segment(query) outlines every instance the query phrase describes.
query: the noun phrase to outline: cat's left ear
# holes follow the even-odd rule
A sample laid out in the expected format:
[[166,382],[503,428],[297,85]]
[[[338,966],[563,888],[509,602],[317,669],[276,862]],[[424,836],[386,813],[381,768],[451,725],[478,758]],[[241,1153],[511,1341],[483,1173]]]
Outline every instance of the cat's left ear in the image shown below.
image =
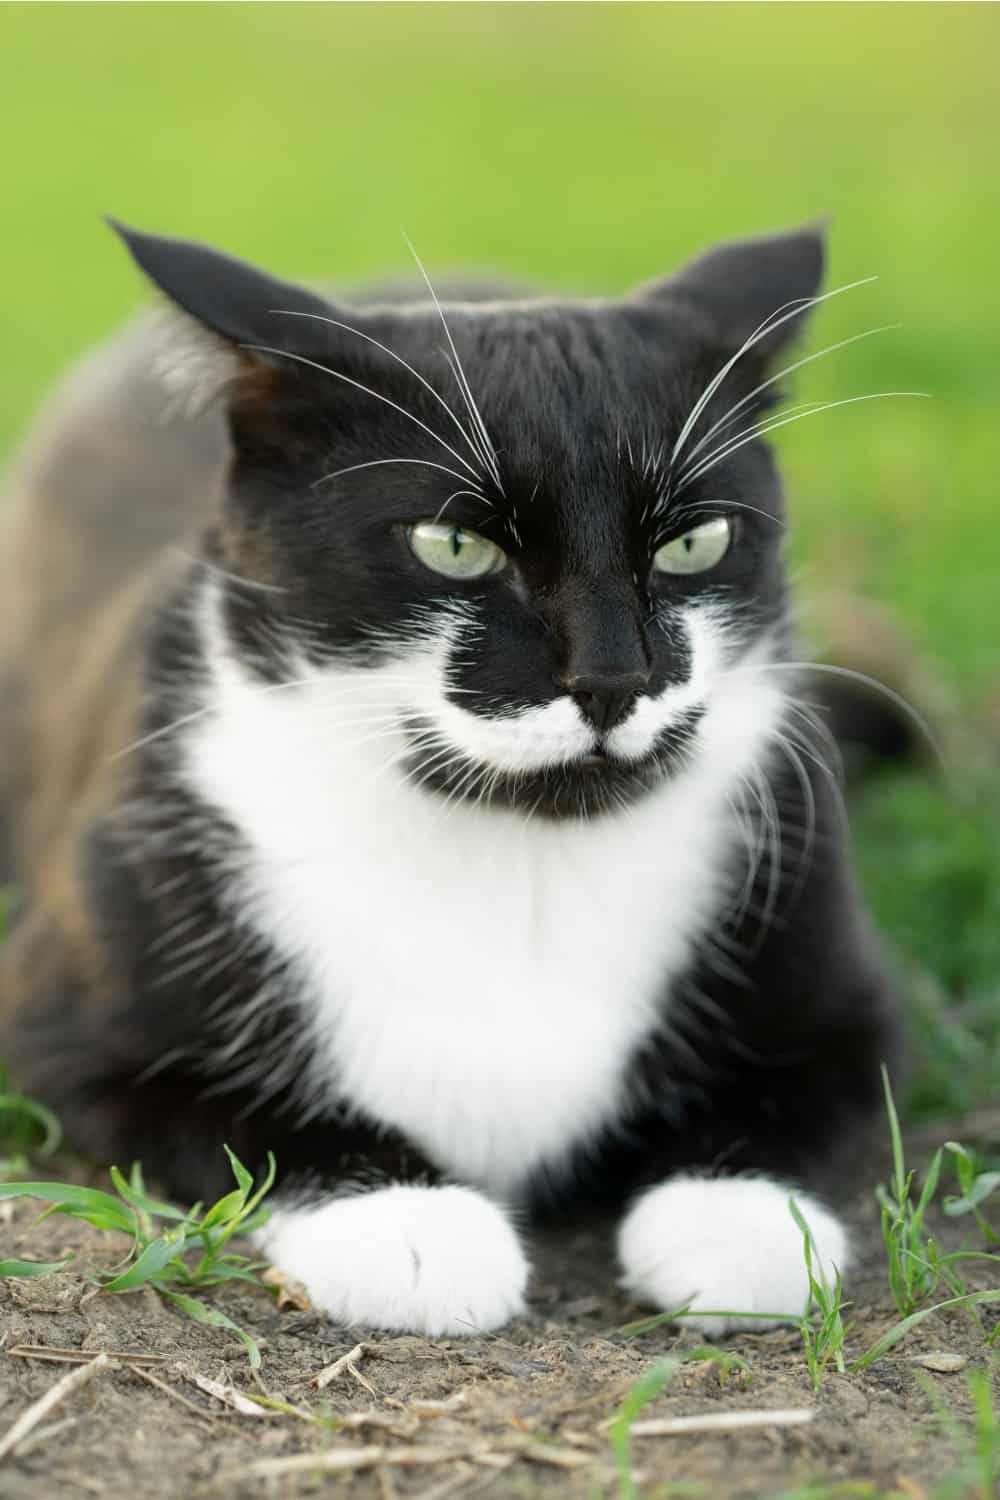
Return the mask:
[[[138,267],[180,310],[236,349],[260,345],[297,346],[303,341],[302,324],[307,319],[330,317],[332,309],[324,300],[300,286],[275,278],[243,261],[201,244],[171,237],[144,234],[109,217],[108,224],[121,237]],[[294,319],[275,316],[281,312],[297,315]],[[289,334],[289,324],[299,324],[294,334]]]
[[822,286],[825,261],[823,226],[814,223],[789,232],[725,243],[706,252],[667,279],[640,289],[638,299],[689,305],[704,317],[711,333],[725,345],[738,348],[769,322],[773,327],[760,342],[761,352],[770,354],[800,334],[808,308]]

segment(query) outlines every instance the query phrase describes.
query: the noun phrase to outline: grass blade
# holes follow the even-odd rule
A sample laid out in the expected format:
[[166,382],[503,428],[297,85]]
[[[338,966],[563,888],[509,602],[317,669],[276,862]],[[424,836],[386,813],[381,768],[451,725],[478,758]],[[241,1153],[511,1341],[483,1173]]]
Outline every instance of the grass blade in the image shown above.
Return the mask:
[[948,1299],[913,1313],[896,1324],[862,1355],[849,1365],[852,1372],[862,1371],[901,1341],[911,1330],[932,1314],[947,1308],[979,1305],[1000,1302],[1000,1289],[971,1293]]
[[163,1271],[185,1250],[186,1234],[181,1230],[157,1238],[148,1244],[126,1270],[102,1285],[102,1290],[110,1292],[124,1292],[154,1280]]
[[164,1288],[159,1289],[194,1321],[206,1325],[218,1328],[223,1328],[235,1334],[246,1347],[251,1368],[259,1370],[261,1363],[261,1356],[259,1348],[255,1340],[239,1326],[218,1309],[210,1307],[196,1298]]
[[0,1278],[7,1277],[29,1277],[53,1274],[60,1271],[70,1264],[72,1257],[59,1262],[49,1263],[16,1260],[0,1261]]
[[18,1183],[0,1183],[0,1201],[28,1197],[38,1199],[52,1205],[54,1210],[64,1212],[80,1218],[98,1228],[116,1230],[134,1236],[135,1222],[115,1197],[100,1190],[53,1182],[22,1182]]

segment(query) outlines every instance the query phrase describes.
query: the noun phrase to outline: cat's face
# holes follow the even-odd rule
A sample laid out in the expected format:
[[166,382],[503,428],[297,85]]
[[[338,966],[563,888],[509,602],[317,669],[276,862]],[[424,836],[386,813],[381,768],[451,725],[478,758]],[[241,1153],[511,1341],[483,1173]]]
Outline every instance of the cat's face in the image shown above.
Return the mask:
[[[242,350],[229,396],[235,455],[224,518],[209,544],[222,571],[265,587],[225,585],[225,626],[247,670],[274,684],[304,674],[349,690],[339,727],[353,726],[431,796],[465,798],[556,816],[586,816],[629,802],[698,756],[703,721],[723,701],[741,660],[766,656],[779,636],[784,604],[781,489],[769,452],[750,432],[764,420],[774,389],[764,362],[800,323],[795,300],[814,296],[821,262],[818,240],[810,232],[718,251],[673,281],[624,301],[603,303],[501,302],[336,308],[204,251],[130,235],[136,257],[182,305]],[[736,358],[713,393],[712,382],[771,316],[787,319]]]

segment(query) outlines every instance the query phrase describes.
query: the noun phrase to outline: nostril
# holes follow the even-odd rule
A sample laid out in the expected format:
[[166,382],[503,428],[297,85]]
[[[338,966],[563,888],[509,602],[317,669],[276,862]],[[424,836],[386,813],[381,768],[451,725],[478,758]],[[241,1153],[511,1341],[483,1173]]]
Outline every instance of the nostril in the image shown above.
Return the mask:
[[638,696],[637,691],[617,691],[600,690],[573,692],[572,696],[583,714],[600,733],[608,732],[627,718]]

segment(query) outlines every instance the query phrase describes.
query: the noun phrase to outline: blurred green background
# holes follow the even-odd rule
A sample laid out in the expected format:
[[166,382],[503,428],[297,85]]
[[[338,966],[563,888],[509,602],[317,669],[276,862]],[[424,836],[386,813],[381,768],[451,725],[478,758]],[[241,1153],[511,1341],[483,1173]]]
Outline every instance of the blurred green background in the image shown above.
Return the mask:
[[606,293],[661,274],[714,240],[832,215],[830,286],[872,275],[879,281],[835,300],[817,316],[810,338],[814,349],[881,324],[901,325],[803,370],[796,399],[834,400],[879,391],[927,391],[933,399],[868,401],[790,425],[779,437],[796,519],[793,550],[803,596],[841,590],[886,604],[904,628],[956,731],[950,791],[924,771],[877,782],[856,810],[865,882],[912,975],[920,1046],[913,1101],[923,1110],[960,1108],[1000,1090],[1000,688],[998,461],[1000,286],[1000,9],[994,5],[437,4],[7,5],[0,8],[2,163],[0,454],[7,450],[47,386],[75,355],[145,299],[142,286],[98,216],[108,211],[142,227],[206,239],[286,274],[352,280],[409,268],[403,227],[431,269],[485,267],[549,287]]

